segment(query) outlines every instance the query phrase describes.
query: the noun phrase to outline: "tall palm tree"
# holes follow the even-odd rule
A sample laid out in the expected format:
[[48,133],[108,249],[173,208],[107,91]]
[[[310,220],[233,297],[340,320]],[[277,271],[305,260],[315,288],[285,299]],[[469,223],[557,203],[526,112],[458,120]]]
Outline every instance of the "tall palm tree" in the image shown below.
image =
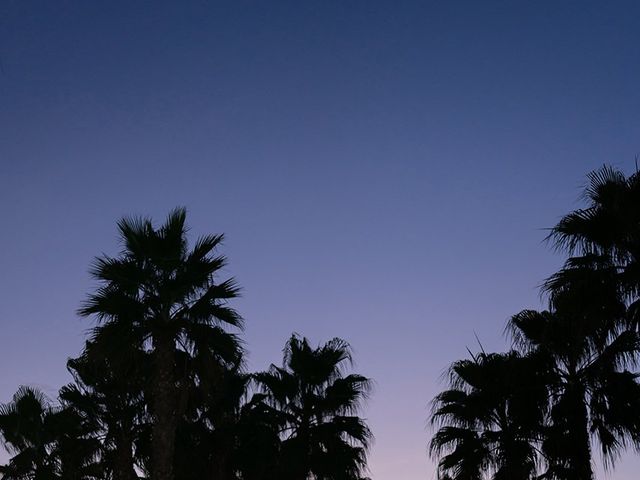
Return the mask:
[[431,421],[440,427],[430,442],[430,454],[439,459],[438,468],[439,477],[454,480],[478,480],[489,478],[496,480],[529,480],[535,478],[539,458],[536,447],[545,413],[546,392],[537,372],[537,359],[522,356],[513,351],[505,354],[483,353],[473,355],[471,359],[457,361],[449,368],[450,389],[439,394],[434,400]]
[[371,432],[363,420],[357,414],[371,387],[371,381],[362,375],[345,373],[345,367],[351,363],[351,353],[349,345],[341,339],[334,339],[316,348],[311,347],[308,340],[294,335],[289,339],[284,350],[284,359],[282,368],[271,364],[270,370],[254,375],[260,390],[266,397],[266,401],[280,425],[282,440],[279,478],[287,480],[349,480],[360,479],[366,469],[366,453],[372,438]]
[[138,336],[141,344],[150,349],[152,361],[152,378],[150,408],[153,416],[151,474],[154,480],[174,480],[173,470],[176,430],[186,399],[181,395],[180,382],[184,365],[178,363],[179,352],[207,352],[224,360],[235,361],[241,351],[238,340],[223,327],[242,327],[241,317],[226,302],[238,296],[238,289],[233,280],[217,282],[216,275],[225,264],[225,258],[214,253],[222,240],[223,235],[212,235],[201,237],[190,250],[187,240],[186,212],[183,208],[172,211],[162,226],[156,229],[148,218],[124,218],[117,224],[123,248],[118,257],[97,257],[91,273],[102,285],[89,298],[79,313],[84,316],[95,315],[100,323],[128,323]]
[[611,463],[628,441],[636,444],[638,436],[637,420],[627,405],[637,398],[635,375],[630,371],[640,359],[637,334],[640,326],[640,171],[627,176],[615,168],[605,166],[589,174],[583,195],[587,205],[564,216],[552,230],[549,236],[557,248],[568,252],[571,256],[560,271],[551,277],[543,286],[550,297],[550,312],[525,312],[512,322],[521,344],[545,353],[556,365],[550,376],[555,401],[550,438],[572,430],[580,441],[571,443],[549,440],[546,445],[552,458],[561,459],[552,466],[559,478],[591,478],[590,435],[599,440],[606,462]]
[[624,328],[626,311],[623,299],[615,285],[603,280],[610,273],[588,269],[582,272],[575,272],[571,283],[563,283],[561,288],[552,292],[549,310],[540,312],[529,310],[522,311],[511,319],[510,326],[516,345],[543,360],[541,373],[547,386],[550,406],[543,448],[548,466],[547,477],[562,480],[593,480],[592,438],[597,440],[607,465],[611,465],[626,445],[632,444],[640,448],[640,385],[635,374],[628,369],[635,366],[640,349],[640,338],[635,330]]

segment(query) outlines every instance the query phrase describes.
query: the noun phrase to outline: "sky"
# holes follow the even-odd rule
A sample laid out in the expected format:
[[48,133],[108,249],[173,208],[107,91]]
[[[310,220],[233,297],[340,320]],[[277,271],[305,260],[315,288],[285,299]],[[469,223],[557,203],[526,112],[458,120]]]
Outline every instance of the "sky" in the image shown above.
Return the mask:
[[[187,206],[192,236],[221,232],[227,236],[221,251],[230,259],[222,277],[236,277],[244,296],[233,304],[245,318],[249,369],[260,370],[280,361],[283,344],[293,331],[317,343],[338,336],[352,343],[358,372],[375,379],[375,391],[364,412],[376,437],[369,461],[373,480],[435,480],[434,465],[427,455],[429,402],[444,386],[442,375],[448,365],[482,344],[489,351],[509,348],[503,333],[506,320],[520,309],[541,307],[538,285],[563,262],[544,242],[547,228],[580,204],[579,195],[587,173],[606,162],[630,172],[640,151],[640,3],[633,1],[389,1],[363,0],[283,1],[60,1],[0,0],[0,365],[0,402],[7,402],[20,384],[37,385],[51,396],[69,379],[65,359],[78,354],[91,322],[76,315],[76,309],[95,285],[87,273],[93,256],[119,252],[115,222],[124,215],[149,215],[159,223],[174,206]],[[640,460],[627,455],[602,479],[635,479]]]

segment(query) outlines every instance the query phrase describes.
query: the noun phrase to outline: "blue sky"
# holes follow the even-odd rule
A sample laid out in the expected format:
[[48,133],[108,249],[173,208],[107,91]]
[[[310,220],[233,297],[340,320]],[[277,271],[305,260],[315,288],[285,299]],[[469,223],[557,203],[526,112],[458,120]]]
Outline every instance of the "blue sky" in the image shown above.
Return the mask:
[[[476,346],[475,334],[489,350],[507,348],[502,333],[506,319],[521,309],[541,305],[536,286],[562,262],[543,242],[545,231],[564,213],[580,205],[578,196],[587,172],[607,162],[630,172],[640,151],[640,39],[638,2],[402,1],[259,1],[112,2],[3,0],[0,4],[0,210],[5,227],[0,238],[0,323],[0,401],[8,400],[19,384],[36,384],[52,394],[69,379],[64,362],[79,351],[88,323],[73,313],[93,286],[86,271],[94,255],[118,252],[115,221],[125,214],[147,214],[160,221],[175,205],[187,206],[193,234],[226,233],[227,274],[243,285],[243,297],[235,304],[245,318],[250,368],[261,369],[278,360],[285,340],[294,330],[317,342],[339,335],[353,344],[358,370],[376,380],[376,391],[365,412],[377,438],[371,457],[372,477],[378,480],[434,478],[433,466],[426,456],[428,402],[443,385],[440,376],[446,366]],[[625,457],[610,479],[630,480],[640,461]]]

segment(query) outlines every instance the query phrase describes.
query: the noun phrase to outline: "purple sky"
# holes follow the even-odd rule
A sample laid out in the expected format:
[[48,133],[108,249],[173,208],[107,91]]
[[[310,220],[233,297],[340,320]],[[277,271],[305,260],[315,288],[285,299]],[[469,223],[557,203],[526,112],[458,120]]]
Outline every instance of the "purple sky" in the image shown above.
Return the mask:
[[[636,1],[599,2],[579,1],[337,1],[113,2],[2,0],[0,6],[0,212],[4,226],[0,239],[0,402],[7,401],[20,384],[36,384],[52,395],[68,380],[65,359],[78,353],[89,323],[73,313],[93,286],[86,271],[94,255],[118,252],[115,221],[125,214],[149,214],[159,221],[176,205],[187,206],[193,235],[225,232],[229,274],[236,277],[245,294],[235,305],[245,317],[250,368],[259,370],[280,359],[284,340],[295,330],[317,343],[337,335],[353,343],[358,371],[375,379],[377,389],[365,412],[377,438],[370,460],[374,480],[412,480],[436,478],[426,454],[428,402],[443,385],[439,378],[447,365],[476,347],[475,332],[487,349],[505,349],[502,331],[509,315],[540,304],[536,286],[562,261],[542,243],[545,228],[579,204],[578,195],[585,173],[607,161],[629,172],[640,149],[640,4]],[[636,479],[640,461],[626,456],[610,479]]]

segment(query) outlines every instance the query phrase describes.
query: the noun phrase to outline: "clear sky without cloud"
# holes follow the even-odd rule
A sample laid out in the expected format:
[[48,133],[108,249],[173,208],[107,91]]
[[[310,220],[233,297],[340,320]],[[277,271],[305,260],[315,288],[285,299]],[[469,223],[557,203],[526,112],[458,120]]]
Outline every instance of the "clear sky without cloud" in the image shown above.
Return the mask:
[[[89,323],[73,313],[93,286],[86,271],[94,255],[118,252],[115,221],[125,214],[148,214],[159,222],[175,205],[187,206],[193,235],[225,232],[226,275],[237,277],[244,295],[235,305],[246,319],[250,369],[261,369],[280,359],[283,343],[293,330],[317,342],[339,335],[354,346],[358,371],[375,379],[377,387],[365,413],[377,438],[371,454],[371,476],[377,480],[436,478],[426,454],[428,403],[440,388],[443,369],[481,342],[488,350],[508,348],[502,333],[507,317],[524,308],[541,306],[537,285],[562,262],[541,240],[560,215],[580,205],[578,195],[585,173],[607,162],[631,172],[640,149],[640,3],[633,1],[302,1],[57,1],[1,0],[0,7],[0,208],[3,228],[0,237],[0,402],[7,401],[20,384],[38,385],[51,395],[70,378],[65,369],[66,357],[78,354]],[[640,461],[627,455],[609,479],[636,479]]]

